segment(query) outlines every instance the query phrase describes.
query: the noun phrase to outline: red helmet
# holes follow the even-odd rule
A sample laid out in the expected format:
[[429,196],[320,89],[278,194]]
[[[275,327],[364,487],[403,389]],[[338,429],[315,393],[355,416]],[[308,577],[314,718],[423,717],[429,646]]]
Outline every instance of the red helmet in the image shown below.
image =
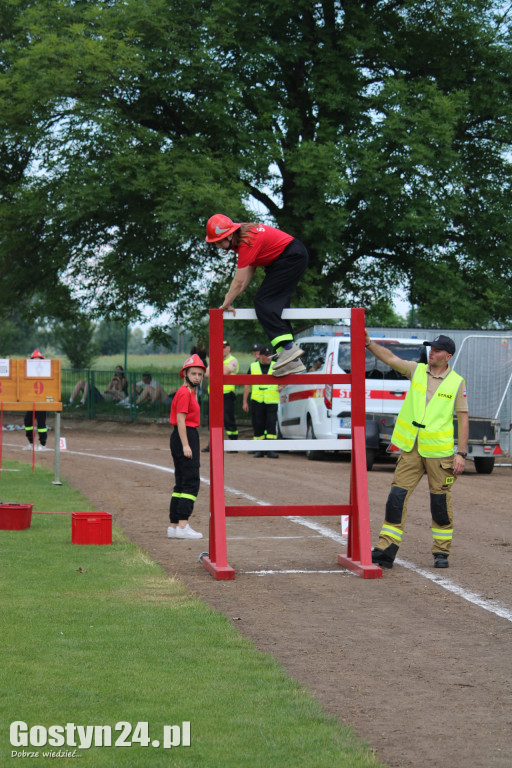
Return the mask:
[[222,214],[214,214],[208,221],[206,227],[206,242],[213,243],[222,240],[231,234],[242,225],[235,223],[228,217]]
[[194,353],[187,359],[183,365],[182,369],[180,372],[180,377],[185,378],[184,371],[189,368],[194,367],[200,367],[206,370],[205,364],[198,354]]
[[36,349],[32,352],[31,359],[44,359],[44,356]]

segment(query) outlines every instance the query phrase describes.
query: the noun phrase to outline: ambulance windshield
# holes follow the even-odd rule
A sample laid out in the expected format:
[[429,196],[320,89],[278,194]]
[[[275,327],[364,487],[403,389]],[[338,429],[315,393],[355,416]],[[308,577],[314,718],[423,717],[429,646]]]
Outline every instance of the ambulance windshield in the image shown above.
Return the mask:
[[[395,341],[378,340],[378,343],[389,348],[399,357],[405,360],[416,362],[427,362],[425,346],[418,344],[399,344]],[[367,349],[365,355],[366,379],[405,379],[406,377],[391,368],[377,359]],[[351,369],[350,343],[339,343],[338,364],[346,373],[350,373]]]

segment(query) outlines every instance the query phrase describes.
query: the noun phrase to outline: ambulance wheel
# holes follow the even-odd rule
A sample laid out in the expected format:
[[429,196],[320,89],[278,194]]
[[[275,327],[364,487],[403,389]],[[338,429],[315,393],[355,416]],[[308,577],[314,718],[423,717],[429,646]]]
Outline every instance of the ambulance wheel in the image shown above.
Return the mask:
[[476,472],[480,474],[491,474],[493,471],[495,461],[494,457],[474,457],[474,463]]
[[375,450],[367,447],[366,450],[366,465],[367,471],[371,471],[372,470],[375,459]]
[[[322,460],[322,451],[306,450],[306,457],[310,460]],[[316,439],[312,423],[308,420],[307,432],[306,437],[307,440],[312,440]]]

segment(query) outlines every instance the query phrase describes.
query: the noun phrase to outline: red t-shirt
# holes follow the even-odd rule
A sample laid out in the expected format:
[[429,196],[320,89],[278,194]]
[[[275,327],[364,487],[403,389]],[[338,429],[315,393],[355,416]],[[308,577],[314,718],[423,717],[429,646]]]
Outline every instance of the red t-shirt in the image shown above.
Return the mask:
[[257,224],[247,235],[247,239],[253,241],[248,245],[242,241],[238,247],[234,249],[238,255],[238,262],[237,266],[239,269],[251,265],[264,267],[269,265],[278,258],[278,257],[294,238],[290,235],[278,229],[261,224]]
[[178,413],[186,413],[185,422],[186,426],[194,427],[198,427],[200,423],[200,407],[194,392],[191,392],[184,383],[177,391],[172,400],[170,412],[170,423],[177,427],[177,419]]

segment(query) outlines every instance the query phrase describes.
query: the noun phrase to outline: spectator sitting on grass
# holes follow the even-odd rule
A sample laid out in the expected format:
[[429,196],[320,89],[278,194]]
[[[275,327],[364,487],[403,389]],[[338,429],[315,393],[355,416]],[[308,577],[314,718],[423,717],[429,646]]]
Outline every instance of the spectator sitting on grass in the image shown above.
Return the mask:
[[[161,384],[148,373],[148,372],[143,373],[141,381],[137,382],[135,386],[136,405],[140,405],[144,403],[166,402],[168,397],[167,393]],[[131,404],[128,396],[119,403],[128,406]]]
[[109,384],[103,393],[103,399],[110,401],[120,401],[126,397],[128,392],[128,383],[124,374],[124,370],[122,366],[118,365],[115,369],[114,374]]
[[92,397],[95,403],[105,400],[115,400],[119,402],[127,396],[127,383],[122,366],[116,366],[113,376],[107,387],[102,395],[96,386],[91,387],[90,383],[79,380],[75,386],[69,400],[70,406],[82,391],[82,396],[80,400],[80,405],[85,405],[88,399],[90,388],[92,393]]

